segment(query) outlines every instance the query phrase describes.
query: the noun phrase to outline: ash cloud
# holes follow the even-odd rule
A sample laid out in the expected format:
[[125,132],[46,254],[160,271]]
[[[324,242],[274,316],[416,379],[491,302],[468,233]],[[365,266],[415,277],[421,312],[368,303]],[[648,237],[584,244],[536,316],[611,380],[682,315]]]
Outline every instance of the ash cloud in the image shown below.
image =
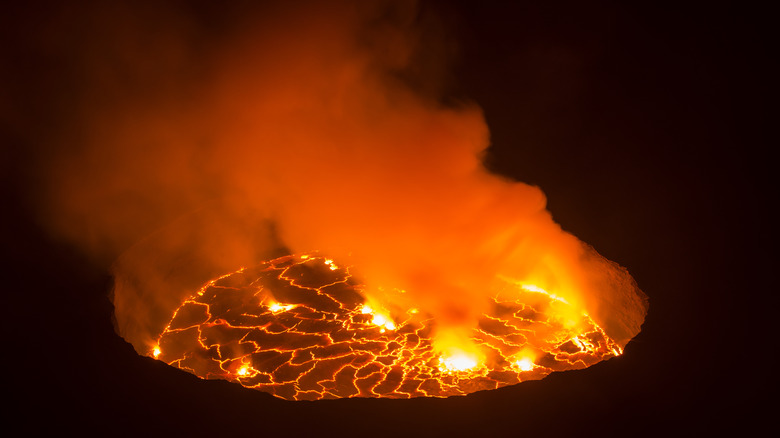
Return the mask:
[[283,248],[296,252],[319,250],[339,261],[356,265],[377,295],[380,286],[401,288],[407,293],[382,296],[391,304],[413,304],[434,314],[444,328],[471,327],[487,304],[489,288],[500,274],[533,282],[587,308],[622,345],[638,332],[647,305],[628,274],[564,231],[550,218],[541,189],[488,173],[480,160],[489,144],[489,131],[479,107],[472,103],[446,104],[438,84],[451,49],[445,34],[429,31],[444,27],[412,2],[309,1],[234,5],[227,11],[173,3],[146,9],[130,3],[73,12],[75,21],[54,23],[62,30],[84,27],[73,40],[77,98],[69,127],[58,132],[60,145],[41,160],[40,173],[47,189],[41,203],[41,216],[53,233],[78,244],[97,258],[114,261],[117,283],[114,299],[119,332],[144,353],[176,306],[203,281],[272,255]]

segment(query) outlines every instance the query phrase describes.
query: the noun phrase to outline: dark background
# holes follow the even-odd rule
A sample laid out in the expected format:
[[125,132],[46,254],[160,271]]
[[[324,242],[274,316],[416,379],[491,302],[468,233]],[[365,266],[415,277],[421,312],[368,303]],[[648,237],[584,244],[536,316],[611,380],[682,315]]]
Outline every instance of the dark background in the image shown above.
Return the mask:
[[584,370],[552,374],[544,380],[453,399],[349,400],[292,403],[221,381],[205,381],[138,354],[112,330],[109,267],[89,260],[73,248],[48,236],[33,218],[31,201],[39,188],[28,166],[46,149],[35,140],[65,113],[74,95],[70,87],[74,68],[65,52],[36,50],[29,37],[44,29],[58,11],[33,2],[9,8],[2,31],[2,186],[4,327],[5,394],[13,406],[8,419],[22,424],[30,433],[81,430],[91,435],[260,436],[287,433],[291,435],[534,436],[672,435],[755,431],[771,412],[765,398],[776,362],[767,351],[772,294],[769,281],[777,259],[773,246],[774,161],[769,158],[768,113],[770,66],[768,14],[742,3],[614,2],[514,2],[424,2],[442,10],[455,25],[458,53],[449,86],[454,95],[470,97],[483,108],[493,139],[486,161],[492,170],[541,187],[548,196],[549,208],[557,222],[610,259],[628,268],[650,299],[650,311],[641,333],[626,347],[624,355]]

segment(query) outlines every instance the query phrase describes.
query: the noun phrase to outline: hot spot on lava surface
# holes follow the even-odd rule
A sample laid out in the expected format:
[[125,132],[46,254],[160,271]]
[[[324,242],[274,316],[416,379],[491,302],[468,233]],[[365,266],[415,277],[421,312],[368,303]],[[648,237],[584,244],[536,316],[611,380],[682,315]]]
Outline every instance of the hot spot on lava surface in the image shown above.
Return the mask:
[[579,320],[572,321],[566,301],[532,286],[520,286],[509,282],[492,296],[490,309],[471,331],[471,339],[484,355],[478,359],[467,356],[444,356],[434,349],[432,336],[437,322],[424,312],[413,308],[392,312],[370,307],[365,301],[362,284],[343,267],[318,254],[283,257],[225,275],[206,284],[177,309],[149,355],[205,379],[224,379],[289,400],[311,400],[348,397],[373,397],[396,398],[455,396],[540,379],[555,371],[584,368],[622,353],[620,348],[586,313],[580,313]]

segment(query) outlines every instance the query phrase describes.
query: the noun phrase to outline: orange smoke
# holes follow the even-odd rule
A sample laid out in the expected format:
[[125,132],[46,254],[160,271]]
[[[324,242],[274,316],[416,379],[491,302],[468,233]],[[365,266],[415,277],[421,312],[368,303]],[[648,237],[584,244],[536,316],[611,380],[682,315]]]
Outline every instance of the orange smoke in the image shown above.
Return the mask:
[[115,265],[117,285],[114,297],[118,330],[140,351],[148,351],[175,307],[204,280],[286,249],[297,254],[317,249],[340,263],[355,265],[368,285],[367,295],[387,307],[413,305],[435,315],[445,339],[475,324],[498,280],[538,286],[589,313],[621,347],[638,332],[647,306],[628,273],[564,231],[552,219],[541,189],[488,173],[480,160],[490,141],[482,111],[475,104],[443,105],[430,90],[422,90],[418,60],[441,58],[421,36],[420,23],[430,19],[411,3],[342,1],[288,5],[283,2],[246,13],[226,14],[230,26],[202,29],[197,18],[172,10],[103,12],[103,24],[94,24],[104,40],[85,48],[82,59],[92,84],[85,89],[77,145],[44,166],[50,192],[43,211],[53,229],[97,255],[113,257],[124,252]]

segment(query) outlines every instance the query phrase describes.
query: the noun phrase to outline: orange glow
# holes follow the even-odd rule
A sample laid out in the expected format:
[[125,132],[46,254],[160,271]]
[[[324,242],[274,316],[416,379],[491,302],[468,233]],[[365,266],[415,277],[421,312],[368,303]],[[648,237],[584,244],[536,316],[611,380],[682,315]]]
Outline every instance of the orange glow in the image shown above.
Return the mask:
[[442,357],[440,360],[439,370],[445,372],[462,372],[471,370],[479,365],[476,357],[463,353],[457,353],[450,356]]
[[268,307],[271,312],[273,313],[277,313],[287,311],[295,307],[294,305],[285,305],[277,303],[271,303]]
[[527,358],[523,358],[514,363],[521,371],[530,371],[534,368],[534,364],[532,360]]
[[[376,311],[369,305],[363,304],[360,309],[360,313],[366,315],[372,315],[371,323],[374,325],[379,326],[382,333],[387,330],[395,330],[396,326],[391,317],[386,314],[386,312],[380,312]],[[330,270],[335,270],[331,260],[325,260],[325,264],[328,265]]]
[[553,294],[542,288],[532,284],[521,284],[521,288],[527,291],[531,292],[535,292],[544,294],[548,296],[552,299],[558,301],[568,304],[570,303],[566,299],[555,294]]

